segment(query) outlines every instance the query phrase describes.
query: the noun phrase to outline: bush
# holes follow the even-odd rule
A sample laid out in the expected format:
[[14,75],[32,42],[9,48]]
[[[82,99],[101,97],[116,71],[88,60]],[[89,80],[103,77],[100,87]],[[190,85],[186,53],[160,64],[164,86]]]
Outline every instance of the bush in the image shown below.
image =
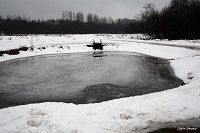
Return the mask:
[[5,51],[6,54],[11,55],[15,55],[19,54],[19,51],[21,50],[17,49],[13,49]]
[[0,51],[0,56],[3,56],[3,54],[14,55],[20,54],[19,53],[19,51],[26,51],[30,48],[26,47],[21,47],[18,49],[13,49],[4,51]]
[[28,47],[20,47],[19,50],[22,51],[27,51],[28,49]]
[[5,55],[5,51],[0,51],[0,55],[1,57],[4,53]]

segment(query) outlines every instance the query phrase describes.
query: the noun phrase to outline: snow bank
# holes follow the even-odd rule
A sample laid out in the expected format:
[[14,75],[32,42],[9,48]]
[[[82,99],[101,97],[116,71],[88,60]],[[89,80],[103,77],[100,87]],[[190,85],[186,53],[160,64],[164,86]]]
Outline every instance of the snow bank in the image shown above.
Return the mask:
[[[149,44],[146,42],[153,43],[150,41],[145,41],[141,40],[133,41],[129,38],[135,38],[142,35],[123,35],[119,34],[115,35],[111,34],[90,34],[86,35],[50,35],[16,36],[0,36],[0,51],[18,48],[21,46],[25,46],[29,47],[32,43],[35,49],[32,51],[20,51],[20,54],[16,55],[9,55],[5,54],[2,56],[0,56],[0,62],[13,59],[31,56],[41,55],[48,54],[65,53],[84,52],[89,52],[93,50],[85,45],[90,44],[94,41],[92,40],[98,41],[102,40],[107,46],[103,47],[105,51],[123,51],[136,52],[140,53],[159,57],[169,59],[174,59],[199,55],[199,51],[189,49],[181,48],[177,49],[176,47],[167,46],[161,41],[159,42],[163,45],[155,45]],[[195,46],[197,45],[200,46],[200,44],[197,39],[196,41],[189,44]],[[173,41],[166,41],[171,44],[175,46],[179,44]],[[191,41],[185,41],[181,40],[182,44],[186,44]]]
[[0,110],[0,132],[23,132],[49,132],[72,133],[76,132],[85,133],[119,132],[123,133],[130,132],[144,128],[151,124],[161,122],[174,122],[187,119],[194,118],[199,116],[200,108],[199,104],[200,98],[200,87],[193,88],[189,87],[181,87],[173,90],[155,93],[142,96],[138,96],[126,98],[119,99],[97,104],[79,105],[70,104],[62,103],[46,103],[29,105],[3,109]]
[[[56,36],[54,38],[60,38],[60,40],[53,43],[48,42],[55,36],[38,36],[39,41],[35,46],[37,47],[42,46],[46,46],[46,49],[42,50],[36,49],[32,52],[22,52],[18,55],[11,56],[7,55],[0,57],[0,61],[3,61],[23,57],[45,54],[62,53],[83,52],[94,51],[90,48],[87,48],[84,43],[88,43],[94,38],[102,39],[104,41],[109,44],[105,48],[106,51],[128,51],[141,53],[173,60],[171,60],[171,64],[176,74],[179,78],[183,79],[186,85],[170,90],[140,96],[118,99],[101,103],[94,104],[78,105],[63,103],[46,103],[26,105],[1,109],[0,110],[0,133],[18,133],[16,132],[25,133],[29,132],[68,133],[114,133],[112,132],[126,133],[146,128],[150,125],[156,123],[175,122],[177,121],[200,117],[200,70],[200,51],[175,47],[146,44],[135,42],[128,42],[124,40],[124,38],[128,40],[131,36],[129,35],[125,36],[117,35],[69,35],[71,39],[71,42]],[[58,49],[61,44],[65,49]],[[123,38],[123,40],[117,41],[117,43],[113,40],[118,40]],[[43,40],[45,44],[40,44],[41,40]],[[2,44],[0,39],[0,49]],[[8,49],[8,47],[4,47],[4,49]]]

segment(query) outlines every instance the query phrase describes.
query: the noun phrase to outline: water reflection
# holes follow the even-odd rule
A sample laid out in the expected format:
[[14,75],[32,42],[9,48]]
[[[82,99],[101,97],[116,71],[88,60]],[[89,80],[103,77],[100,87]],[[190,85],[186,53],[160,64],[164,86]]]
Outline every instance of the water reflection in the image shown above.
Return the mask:
[[103,51],[96,51],[93,53],[93,57],[101,57],[106,56],[106,54],[105,56]]
[[176,78],[170,71],[169,63],[165,60],[160,60],[160,59],[132,53],[122,52],[110,52],[96,51],[93,53],[83,53],[45,56],[41,56],[18,59],[12,61],[0,63],[0,74],[1,72],[0,81],[0,108],[23,104],[43,102],[67,102],[78,103],[99,102],[117,98],[137,95],[160,91],[172,88],[179,86],[182,82],[181,80]]

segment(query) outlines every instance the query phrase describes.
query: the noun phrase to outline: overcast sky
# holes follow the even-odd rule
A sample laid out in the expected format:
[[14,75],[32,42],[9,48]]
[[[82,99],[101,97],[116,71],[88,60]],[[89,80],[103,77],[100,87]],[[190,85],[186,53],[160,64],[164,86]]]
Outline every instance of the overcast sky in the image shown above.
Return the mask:
[[111,16],[114,18],[133,18],[142,10],[146,3],[150,3],[151,2],[155,4],[156,8],[160,9],[164,7],[168,4],[169,4],[171,0],[0,0],[0,15],[4,17],[8,15],[14,16],[23,15],[32,19],[42,18],[46,19],[51,18],[60,18],[63,10],[70,10],[76,12],[80,11],[84,13],[84,14],[88,13],[92,13],[107,17]]

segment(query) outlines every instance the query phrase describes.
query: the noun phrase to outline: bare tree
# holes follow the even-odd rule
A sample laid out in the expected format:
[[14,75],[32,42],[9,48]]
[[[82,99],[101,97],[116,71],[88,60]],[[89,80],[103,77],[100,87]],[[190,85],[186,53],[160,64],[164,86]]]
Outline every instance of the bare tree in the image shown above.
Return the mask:
[[93,16],[93,22],[97,24],[98,23],[100,22],[99,16],[95,14]]
[[76,21],[76,13],[75,12],[71,13],[74,14],[72,16],[72,20],[75,21]]
[[82,12],[78,12],[76,15],[76,21],[80,22],[84,22],[84,16]]
[[93,21],[93,14],[89,13],[89,15],[88,13],[86,19],[87,23],[92,23]]
[[65,12],[65,19],[68,20],[69,20],[69,13],[67,9]]
[[68,15],[69,17],[69,21],[73,21],[73,15],[72,11],[69,11]]
[[61,19],[64,20],[66,19],[66,14],[64,10],[61,15]]
[[114,21],[112,17],[109,17],[108,22],[108,23],[112,24],[110,23],[114,23]]
[[101,20],[102,25],[103,24],[107,24],[108,22],[108,18],[106,17],[102,17]]

